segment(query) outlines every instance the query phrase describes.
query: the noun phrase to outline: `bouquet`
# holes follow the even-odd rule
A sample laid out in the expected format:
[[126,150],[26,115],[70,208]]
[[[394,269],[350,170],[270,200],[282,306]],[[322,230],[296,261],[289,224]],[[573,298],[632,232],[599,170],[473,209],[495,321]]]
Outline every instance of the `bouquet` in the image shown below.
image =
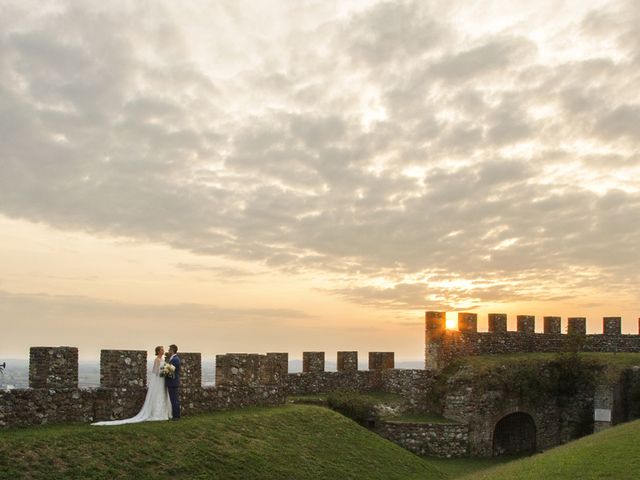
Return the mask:
[[175,374],[175,366],[169,363],[164,363],[161,365],[160,372],[160,376],[163,377],[173,378]]

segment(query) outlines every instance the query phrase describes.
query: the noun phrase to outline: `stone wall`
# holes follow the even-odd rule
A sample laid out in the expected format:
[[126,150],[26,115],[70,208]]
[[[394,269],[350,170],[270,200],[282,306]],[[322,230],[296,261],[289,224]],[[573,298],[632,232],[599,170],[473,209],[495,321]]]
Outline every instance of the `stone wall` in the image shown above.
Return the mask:
[[39,389],[0,390],[0,427],[26,426],[53,423],[76,422],[87,422],[92,420],[94,415],[95,392],[76,389]]
[[[522,413],[531,417],[535,426],[535,449],[541,451],[567,442],[583,434],[581,428],[582,423],[593,415],[593,390],[588,388],[575,394],[572,398],[567,400],[564,407],[559,406],[556,398],[536,398],[536,404],[518,394],[496,386],[495,382],[488,382],[484,375],[476,375],[470,367],[465,367],[448,380],[443,411],[443,416],[467,425],[469,429],[469,453],[473,456],[489,457],[494,454],[493,436],[498,422],[512,413]],[[544,371],[545,365],[540,365],[540,375],[545,375]],[[498,370],[494,375],[501,375]]]
[[[102,350],[101,355],[101,384],[100,388],[82,389],[77,388],[78,357],[76,347],[33,347],[31,351],[30,375],[32,388],[0,391],[0,427],[10,427],[70,422],[87,422],[127,418],[135,415],[141,409],[146,393],[146,351]],[[211,387],[201,387],[201,353],[179,353],[182,363],[181,387],[180,392],[182,413],[186,415],[222,409],[252,406],[268,406],[285,404],[286,396],[282,367],[287,358],[278,353],[259,357],[259,362],[249,365],[250,372],[246,372],[240,377],[232,377],[232,381]],[[269,379],[269,383],[262,383],[259,379]],[[243,383],[238,378],[247,379]]]
[[337,390],[343,390],[365,392],[377,390],[376,389],[379,384],[379,376],[370,371],[343,371],[339,372],[313,372],[291,373],[287,374],[285,383],[287,392],[291,395],[309,395],[326,393]]
[[182,389],[198,388],[202,386],[202,361],[200,353],[192,353],[178,352],[178,356],[180,359],[180,368],[181,372],[180,385]]
[[418,455],[426,455],[447,458],[468,456],[469,450],[469,431],[466,425],[455,423],[412,423],[387,421],[380,422],[376,428],[376,433],[410,451]]
[[303,352],[303,372],[323,372],[325,369],[325,352]]
[[76,388],[78,384],[78,349],[74,347],[30,347],[29,382],[31,388]]
[[337,351],[337,371],[358,371],[358,351]]
[[286,375],[288,371],[288,353],[268,353],[264,355],[259,354],[231,353],[232,354],[216,355],[216,370],[215,374],[216,382],[216,386],[250,386],[257,387],[263,385],[280,385],[284,383]]
[[263,365],[262,372],[262,379],[261,383],[265,385],[284,385],[288,371],[288,353],[276,352],[266,353],[265,365]]
[[635,366],[624,371],[622,382],[622,421],[628,421],[640,418],[640,366]]
[[[357,352],[339,352],[340,372],[324,372],[324,352],[306,352],[309,372],[288,374],[288,353],[217,355],[216,387],[202,387],[201,353],[182,353],[181,402],[183,415],[230,408],[283,405],[288,395],[307,395],[342,390],[395,393],[406,399],[406,411],[426,413],[441,403],[435,411],[450,419],[453,423],[436,424],[384,422],[377,427],[380,434],[417,453],[441,456],[477,455],[488,456],[493,454],[493,436],[500,421],[514,412],[530,418],[535,427],[535,448],[542,450],[569,441],[584,433],[585,419],[593,419],[594,408],[612,411],[611,421],[606,424],[596,422],[596,429],[640,416],[640,368],[631,369],[619,380],[577,393],[561,407],[552,397],[533,404],[499,383],[488,381],[465,366],[448,379],[438,370],[401,370],[393,368],[393,352],[370,352],[370,370],[357,370]],[[0,427],[119,419],[133,416],[139,411],[146,394],[146,352],[133,350],[105,350],[101,352],[101,387],[92,389],[77,389],[77,349],[70,347],[33,347],[31,351],[30,379],[33,389],[0,391]],[[559,321],[557,317],[545,317],[545,334],[532,334],[531,317],[523,316],[519,321],[521,332],[506,332],[506,316],[498,313],[490,317],[492,332],[478,333],[476,314],[464,314],[461,324],[462,332],[449,332],[441,328],[444,314],[433,312],[427,319],[427,338],[434,340],[427,347],[438,363],[464,354],[501,353],[563,349],[568,336],[557,333]],[[639,351],[636,335],[620,335],[617,318],[607,321],[607,335],[583,335],[584,350],[599,351]],[[582,318],[575,318],[572,323],[578,332],[583,327]]]
[[100,361],[100,383],[102,387],[110,388],[145,387],[147,380],[147,352],[140,350],[101,350]]
[[544,316],[543,319],[543,332],[546,334],[562,334],[561,327],[561,317],[555,316]]
[[398,394],[406,398],[408,406],[414,411],[423,412],[429,408],[428,396],[435,381],[433,373],[427,370],[407,369],[385,369],[383,370],[371,370],[328,372],[291,373],[287,375],[286,390],[289,395],[305,395],[324,394],[338,390],[344,390],[364,393],[371,392],[381,392]]
[[368,361],[370,370],[375,370],[392,369],[395,367],[394,352],[369,352],[369,357]]
[[425,369],[440,370],[462,356],[530,352],[559,352],[574,349],[578,343],[580,350],[588,352],[640,352],[640,335],[621,335],[621,317],[604,317],[603,322],[603,334],[585,334],[585,319],[581,317],[570,318],[568,325],[571,335],[559,334],[560,317],[544,317],[545,333],[534,333],[535,317],[526,315],[518,315],[518,332],[506,331],[506,314],[489,314],[489,332],[476,332],[475,322],[469,320],[469,313],[459,313],[459,324],[463,325],[462,331],[446,330],[444,312],[426,312],[425,321]]
[[[373,370],[357,371],[357,352],[342,352],[342,372],[324,372],[324,352],[307,352],[310,372],[299,374],[288,374],[288,353],[248,354],[244,353],[217,355],[216,360],[216,387],[202,387],[201,354],[180,352],[182,373],[180,394],[183,414],[251,405],[276,405],[284,403],[287,394],[301,394],[322,393],[340,389],[356,391],[385,391],[405,396],[409,405],[416,410],[424,409],[429,389],[433,382],[432,373],[422,370],[393,370],[394,352],[371,352]],[[66,422],[86,422],[127,418],[137,414],[146,396],[147,369],[147,352],[139,350],[101,350],[100,388],[82,389],[77,388],[78,356],[77,347],[33,347],[30,367],[33,389],[0,392],[0,427]]]
[[430,411],[432,403],[431,399],[436,378],[432,372],[427,370],[411,369],[389,369],[380,372],[380,381],[379,388],[382,392],[398,394],[402,396],[407,400],[408,406],[411,411],[421,413]]

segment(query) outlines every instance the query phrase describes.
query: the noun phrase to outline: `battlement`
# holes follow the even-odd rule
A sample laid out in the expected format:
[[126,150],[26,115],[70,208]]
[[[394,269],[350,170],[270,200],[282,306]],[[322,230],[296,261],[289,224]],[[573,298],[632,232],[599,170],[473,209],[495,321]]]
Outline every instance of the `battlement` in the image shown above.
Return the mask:
[[78,384],[78,349],[74,347],[31,347],[30,352],[29,375],[29,384],[31,388],[56,389],[77,388]]
[[284,377],[288,371],[288,353],[267,353],[266,355],[241,353],[230,353],[216,356],[216,372],[215,377],[217,386],[236,386],[255,387],[261,385],[265,385],[282,384]]
[[[278,385],[283,383],[288,372],[288,353],[270,353],[262,354],[240,353],[228,353],[216,356],[216,385],[252,387],[263,385]],[[31,347],[29,365],[30,387],[34,389],[78,389],[78,349],[74,347]],[[112,389],[143,388],[147,385],[148,356],[146,350],[126,350],[102,349],[100,356],[100,388]],[[191,388],[200,387],[202,383],[202,353],[190,353],[180,352],[182,374],[181,381],[182,388]],[[325,352],[303,352],[303,373],[317,373],[325,371]],[[337,372],[358,372],[358,351],[338,351],[337,356]],[[369,352],[369,370],[394,369],[394,352]]]
[[100,361],[100,387],[111,388],[142,387],[146,386],[147,380],[147,352],[140,350],[101,350]]
[[[206,411],[253,405],[274,405],[283,403],[287,391],[302,392],[326,391],[337,388],[368,390],[385,385],[389,388],[413,391],[408,386],[415,375],[394,370],[394,352],[369,352],[369,371],[358,370],[358,351],[339,351],[337,355],[337,372],[325,372],[325,352],[303,352],[303,373],[288,373],[288,353],[229,353],[216,356],[215,386],[202,386],[202,353],[179,353],[181,360],[181,394],[183,401],[183,413]],[[146,350],[100,350],[100,388],[78,389],[78,349],[74,347],[31,347],[29,368],[30,388],[0,392],[0,427],[76,421],[89,421],[126,418],[136,414],[144,401],[147,383],[148,357]]]
[[640,352],[640,334],[622,335],[622,317],[603,317],[602,334],[586,334],[586,317],[571,317],[567,319],[567,334],[562,334],[562,319],[558,316],[543,316],[543,333],[535,333],[536,319],[531,315],[516,315],[517,331],[507,331],[507,313],[488,313],[488,332],[477,332],[477,314],[465,312],[458,313],[458,330],[446,330],[446,312],[426,311],[425,316],[425,369],[439,370],[456,358],[463,356],[508,353],[533,352],[558,352],[567,350],[576,343],[576,338],[583,337],[583,341],[578,341],[582,350],[594,352]]

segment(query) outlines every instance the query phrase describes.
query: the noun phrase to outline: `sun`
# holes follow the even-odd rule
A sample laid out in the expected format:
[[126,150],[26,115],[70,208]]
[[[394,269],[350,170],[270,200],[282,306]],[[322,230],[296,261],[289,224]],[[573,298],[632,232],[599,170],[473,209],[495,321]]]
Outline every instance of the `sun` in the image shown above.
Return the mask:
[[458,325],[457,312],[446,312],[446,329],[451,330],[456,330],[458,329]]

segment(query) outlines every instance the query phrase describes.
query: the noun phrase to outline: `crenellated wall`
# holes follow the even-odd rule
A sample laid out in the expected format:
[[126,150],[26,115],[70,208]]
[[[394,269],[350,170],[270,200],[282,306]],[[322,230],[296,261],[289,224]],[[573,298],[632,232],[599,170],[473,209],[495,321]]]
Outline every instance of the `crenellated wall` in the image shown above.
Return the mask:
[[[86,422],[127,418],[136,414],[142,406],[146,393],[147,371],[147,352],[137,350],[102,350],[100,360],[100,388],[78,389],[78,349],[73,347],[32,347],[30,351],[30,388],[0,391],[0,427],[20,426],[72,422]],[[202,387],[201,354],[181,352],[181,407],[184,414],[257,405],[279,405],[285,402],[283,365],[287,360],[286,354],[266,354],[265,368],[251,372],[239,381],[222,382],[214,387]],[[217,356],[221,365],[231,364],[234,354]]]
[[[494,438],[498,422],[511,414],[520,413],[529,417],[535,426],[532,433],[534,450],[541,451],[565,443],[578,437],[576,426],[586,417],[592,416],[594,405],[594,395],[593,388],[587,386],[573,396],[564,408],[559,408],[555,398],[540,398],[535,405],[515,393],[489,384],[481,377],[477,377],[465,369],[461,370],[449,379],[445,396],[443,416],[467,426],[469,453],[473,456],[487,457],[499,454],[495,449]],[[544,365],[540,365],[540,375],[544,375]],[[524,432],[523,428],[518,428],[518,433]]]
[[[325,352],[304,352],[303,357],[306,361],[306,373],[288,374],[288,353],[251,354],[247,353],[232,353],[216,356],[216,386],[202,387],[202,357],[200,353],[179,353],[181,360],[181,405],[183,414],[255,405],[277,405],[285,403],[286,394],[307,394],[343,389],[362,391],[386,391],[405,395],[409,403],[417,408],[425,404],[428,389],[433,379],[431,373],[423,370],[394,370],[394,352],[369,352],[369,371],[358,371],[357,351],[338,352],[339,372],[325,372]],[[78,349],[74,347],[33,347],[30,351],[30,389],[0,391],[0,427],[69,422],[86,422],[127,418],[136,414],[144,402],[147,382],[147,352],[142,350],[102,350],[100,357],[100,387],[89,389],[78,389]]]
[[[593,352],[640,352],[640,335],[621,335],[621,317],[604,317],[603,334],[587,335],[585,317],[567,318],[567,334],[562,334],[562,318],[555,316],[544,316],[542,333],[535,333],[535,316],[517,315],[517,331],[507,331],[507,314],[493,313],[488,316],[489,332],[477,332],[478,319],[475,313],[458,313],[458,331],[446,330],[446,312],[425,313],[425,369],[396,369],[394,352],[368,352],[368,370],[358,370],[358,351],[337,352],[337,372],[325,371],[325,352],[303,352],[303,373],[288,373],[288,353],[230,353],[216,356],[215,387],[202,387],[202,354],[179,352],[182,364],[181,387],[181,406],[183,415],[232,408],[283,405],[288,395],[313,395],[339,390],[394,393],[404,397],[403,408],[411,413],[441,413],[453,423],[422,423],[382,422],[379,433],[416,453],[442,456],[471,454],[485,456],[501,452],[493,440],[503,434],[510,438],[509,422],[499,428],[498,423],[513,415],[534,425],[533,433],[519,440],[534,442],[537,450],[564,443],[577,436],[576,427],[593,412],[596,430],[640,416],[640,367],[626,370],[621,380],[583,389],[561,409],[551,397],[533,406],[509,389],[469,372],[469,364],[453,373],[442,369],[462,356],[530,352],[555,352],[576,349]],[[142,406],[147,390],[147,352],[140,350],[102,350],[100,360],[100,388],[78,389],[78,349],[73,347],[32,347],[30,351],[30,389],[0,391],[0,427],[118,419],[134,416]]]
[[640,335],[621,335],[621,317],[604,317],[603,322],[603,334],[586,334],[586,317],[568,317],[567,334],[561,334],[561,318],[552,316],[544,317],[543,322],[544,333],[535,333],[535,317],[530,315],[517,315],[517,331],[507,331],[507,314],[493,313],[488,315],[489,332],[477,332],[477,315],[472,313],[458,313],[458,330],[446,330],[446,313],[429,311],[425,315],[425,368],[431,370],[441,370],[457,358],[476,355],[533,352],[560,352],[579,347],[584,352],[640,352]]
[[[368,357],[369,361],[368,370],[358,370],[357,357],[357,352],[337,352],[338,372],[325,372],[324,357],[324,352],[303,352],[303,358],[312,358],[316,359],[314,370],[287,374],[286,389],[289,395],[309,395],[326,393],[337,390],[344,390],[360,392],[380,392],[393,393],[404,396],[408,406],[415,411],[427,411],[429,402],[427,398],[435,380],[431,371],[412,369],[394,369],[394,352],[369,352]],[[344,364],[349,358],[348,369]]]

